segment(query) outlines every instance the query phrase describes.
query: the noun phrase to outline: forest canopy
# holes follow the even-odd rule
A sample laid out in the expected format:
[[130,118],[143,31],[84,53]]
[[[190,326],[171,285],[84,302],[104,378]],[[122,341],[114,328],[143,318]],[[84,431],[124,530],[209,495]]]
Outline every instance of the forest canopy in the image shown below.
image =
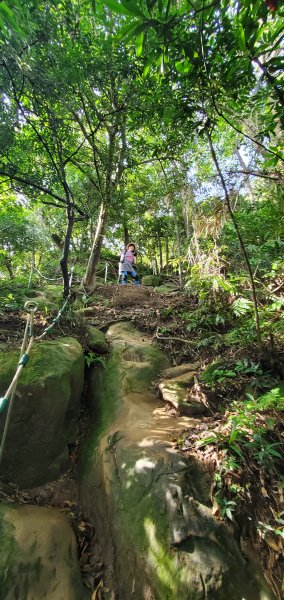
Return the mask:
[[[47,277],[63,276],[64,294],[68,295],[70,266],[76,260],[77,273],[86,292],[91,293],[105,261],[112,260],[112,276],[115,281],[116,257],[131,238],[137,243],[142,272],[178,276],[180,285],[206,296],[219,290],[235,298],[243,295],[253,302],[258,346],[261,342],[258,293],[273,299],[273,290],[281,286],[283,267],[283,104],[283,4],[276,1],[238,1],[110,0],[98,2],[71,0],[28,1],[14,0],[0,3],[1,51],[1,133],[0,139],[1,219],[0,233],[2,278],[28,277],[31,268],[42,270]],[[240,291],[247,279],[248,292]]]

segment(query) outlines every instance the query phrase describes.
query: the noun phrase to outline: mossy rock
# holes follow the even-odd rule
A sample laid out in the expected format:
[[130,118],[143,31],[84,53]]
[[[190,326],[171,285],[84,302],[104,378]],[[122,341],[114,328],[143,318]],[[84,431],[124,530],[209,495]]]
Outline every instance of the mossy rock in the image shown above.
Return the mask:
[[51,508],[31,506],[0,505],[0,534],[1,538],[0,553],[0,596],[1,600],[62,600],[85,600],[91,596],[84,587],[82,581],[77,556],[77,546],[75,536],[67,520],[61,512]]
[[[206,596],[215,600],[239,600],[246,598],[257,600],[261,597],[272,600],[273,594],[262,594],[262,588],[248,569],[234,538],[226,526],[215,519],[210,508],[210,477],[199,461],[192,456],[184,456],[174,450],[170,442],[172,432],[184,431],[185,421],[180,424],[167,414],[156,416],[156,398],[149,388],[167,362],[166,357],[153,346],[150,340],[128,323],[120,323],[110,327],[106,337],[113,345],[106,368],[93,368],[89,389],[89,399],[94,417],[93,428],[81,459],[81,500],[84,510],[94,521],[97,534],[101,542],[107,567],[105,575],[109,585],[114,584],[119,597],[124,598],[167,600],[203,600],[206,588]],[[115,563],[115,576],[110,572]]]
[[55,298],[59,298],[63,296],[63,287],[64,286],[60,285],[49,284],[44,287],[46,294],[47,294],[51,297]]
[[99,353],[107,353],[109,348],[107,343],[105,337],[104,333],[98,329],[92,326],[88,326],[87,329],[87,339],[88,347],[95,352]]
[[[50,341],[38,343],[33,346],[29,363],[22,372],[17,388],[1,468],[2,477],[23,487],[36,486],[56,478],[69,464],[68,444],[75,440],[84,380],[84,359],[82,347],[76,339],[66,337]],[[0,353],[0,392],[3,396],[14,375],[18,361],[19,351]],[[6,413],[0,413],[0,435],[2,435]]]
[[161,281],[160,277],[156,275],[146,275],[142,277],[142,282],[141,280],[142,285],[155,287],[160,285]]
[[26,290],[25,293],[26,297],[29,298],[35,299],[36,298],[44,298],[45,296],[45,294],[43,290],[29,289],[31,290]]
[[115,415],[119,408],[124,396],[129,393],[146,393],[149,389],[151,383],[168,364],[167,358],[157,347],[144,340],[144,335],[134,329],[133,325],[129,323],[117,323],[108,329],[107,340],[112,343],[112,350],[111,355],[105,367],[94,367],[90,376],[88,393],[89,403],[99,425],[97,429],[98,440]]

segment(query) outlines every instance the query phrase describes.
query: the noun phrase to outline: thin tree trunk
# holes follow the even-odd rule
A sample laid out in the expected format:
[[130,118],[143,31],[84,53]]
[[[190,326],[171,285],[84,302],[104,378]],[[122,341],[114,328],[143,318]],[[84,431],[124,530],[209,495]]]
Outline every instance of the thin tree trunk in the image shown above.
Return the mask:
[[175,215],[174,214],[175,226],[176,238],[177,242],[178,260],[178,261],[179,283],[181,288],[183,285],[183,278],[182,269],[181,254],[182,256],[181,245],[180,234],[177,220]]
[[74,211],[73,207],[67,206],[67,214],[68,222],[64,241],[64,245],[62,255],[60,262],[60,265],[63,277],[64,291],[63,293],[64,297],[67,297],[70,291],[69,281],[68,266],[68,260],[71,240],[74,222]]
[[154,261],[156,273],[154,274],[158,274],[159,273],[158,264],[157,258],[155,254],[154,257]]
[[169,257],[169,241],[168,234],[166,234],[165,245],[166,262],[166,274],[168,274]]
[[125,248],[129,243],[129,233],[127,225],[124,225],[124,242]]
[[31,286],[32,278],[35,266],[35,251],[33,248],[31,258],[31,263],[29,279],[27,287],[29,289]]
[[10,258],[6,257],[4,260],[5,267],[7,268],[9,275],[11,280],[14,279],[14,275]]
[[189,238],[190,232],[189,226],[188,201],[188,190],[186,186],[183,186],[182,190],[181,191],[181,198],[182,210],[185,228],[187,240]]
[[282,108],[284,108],[284,94],[279,83],[278,79],[274,76],[272,76],[268,69],[266,65],[259,60],[259,58],[255,57],[251,60],[256,63],[262,71],[264,76],[273,89],[279,100],[281,104]]
[[159,234],[158,236],[158,240],[159,258],[159,272],[161,273],[163,269],[163,264],[162,247],[161,238]]
[[95,278],[97,265],[99,261],[101,249],[104,237],[104,234],[108,216],[106,206],[104,202],[102,202],[101,206],[95,235],[91,252],[88,263],[86,272],[84,277],[82,281],[82,284],[90,294],[93,292],[95,285]]
[[54,234],[51,234],[51,237],[56,246],[62,251],[63,251],[64,247],[64,240],[62,240],[56,233],[52,233]]
[[250,280],[253,304],[254,307],[255,321],[257,342],[259,354],[261,354],[262,346],[259,317],[257,300],[255,284],[250,262],[238,225],[231,207],[229,195],[225,181],[221,170],[219,164],[212,141],[211,134],[207,126],[205,129],[208,140],[211,156],[216,168],[218,175],[219,175],[224,192],[226,204],[232,221],[239,241],[240,247],[244,257],[245,262],[248,272]]
[[[125,200],[123,200],[123,224],[124,238],[124,242],[125,248],[129,243],[129,234],[127,216],[126,211]],[[124,189],[123,192],[121,193],[124,193]]]
[[179,283],[181,288],[183,285],[182,262],[181,260],[182,252],[181,242],[177,216],[175,207],[172,195],[170,195],[171,201],[172,212],[174,221],[176,237],[177,244],[178,262]]

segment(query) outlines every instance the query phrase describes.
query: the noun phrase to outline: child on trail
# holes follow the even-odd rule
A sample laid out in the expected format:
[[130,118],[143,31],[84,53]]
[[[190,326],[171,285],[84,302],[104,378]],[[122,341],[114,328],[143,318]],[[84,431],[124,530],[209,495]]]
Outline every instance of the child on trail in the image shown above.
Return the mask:
[[134,267],[136,264],[136,247],[134,243],[129,243],[127,246],[125,251],[121,254],[119,266],[119,273],[122,277],[122,285],[127,285],[127,278],[129,274],[134,278],[135,285],[140,285],[140,281],[137,273]]

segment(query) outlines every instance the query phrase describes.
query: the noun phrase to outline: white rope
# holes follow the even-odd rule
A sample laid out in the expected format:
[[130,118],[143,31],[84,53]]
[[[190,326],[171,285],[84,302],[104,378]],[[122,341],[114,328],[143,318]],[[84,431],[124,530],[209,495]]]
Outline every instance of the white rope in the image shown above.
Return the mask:
[[8,409],[3,432],[0,448],[0,465],[2,460],[12,412],[17,385],[19,379],[22,371],[28,362],[31,350],[34,343],[43,339],[51,330],[59,320],[63,312],[71,297],[71,289],[74,267],[74,265],[71,270],[69,282],[69,293],[65,301],[51,325],[47,327],[41,335],[34,337],[33,333],[34,319],[34,315],[37,309],[37,304],[33,301],[26,302],[25,307],[29,314],[27,320],[21,347],[19,361],[15,374],[3,398],[0,398],[0,411],[3,410],[8,402]]

